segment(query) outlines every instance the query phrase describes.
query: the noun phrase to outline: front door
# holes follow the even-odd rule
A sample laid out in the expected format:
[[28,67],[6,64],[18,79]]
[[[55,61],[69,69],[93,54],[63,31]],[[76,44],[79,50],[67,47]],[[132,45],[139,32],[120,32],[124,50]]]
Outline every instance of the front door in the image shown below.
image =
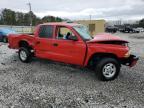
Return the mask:
[[[55,40],[52,42],[54,47],[53,50],[54,54],[55,52],[55,56],[58,62],[59,61],[66,63],[81,65],[83,65],[84,60],[85,58],[86,50],[86,46],[85,44],[75,32],[74,34],[74,30],[72,28],[64,27],[57,27],[56,32]],[[68,37],[70,36],[76,36],[77,40],[78,39],[77,41],[71,40],[70,41]]]

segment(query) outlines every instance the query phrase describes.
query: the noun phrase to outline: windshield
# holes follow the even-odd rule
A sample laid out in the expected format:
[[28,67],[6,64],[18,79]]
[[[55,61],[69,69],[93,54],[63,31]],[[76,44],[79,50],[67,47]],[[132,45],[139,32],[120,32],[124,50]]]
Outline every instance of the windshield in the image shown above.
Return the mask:
[[73,28],[80,34],[83,39],[87,41],[87,40],[91,40],[92,38],[92,37],[89,32],[87,27],[85,26],[74,26]]

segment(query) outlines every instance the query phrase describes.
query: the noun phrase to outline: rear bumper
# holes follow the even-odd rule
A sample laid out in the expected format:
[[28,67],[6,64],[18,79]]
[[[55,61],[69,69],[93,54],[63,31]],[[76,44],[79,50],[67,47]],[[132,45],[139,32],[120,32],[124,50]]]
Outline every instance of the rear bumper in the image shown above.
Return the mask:
[[130,57],[128,58],[126,58],[121,61],[123,65],[125,65],[131,67],[135,66],[136,65],[138,60],[139,60],[139,57],[135,55],[130,55]]

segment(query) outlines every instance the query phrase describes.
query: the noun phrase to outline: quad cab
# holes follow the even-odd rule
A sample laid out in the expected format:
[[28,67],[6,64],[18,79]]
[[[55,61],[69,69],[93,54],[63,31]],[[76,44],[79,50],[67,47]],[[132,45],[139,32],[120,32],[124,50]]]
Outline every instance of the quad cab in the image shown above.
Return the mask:
[[9,44],[9,48],[14,49],[18,49],[19,51],[19,58],[22,62],[27,63],[31,61],[32,57],[37,57],[65,63],[68,64],[72,64],[84,67],[89,67],[93,68],[96,73],[96,74],[100,80],[107,81],[113,80],[118,76],[120,71],[121,65],[124,65],[132,67],[137,63],[138,59],[135,55],[131,55],[129,50],[128,43],[128,42],[116,36],[113,36],[109,34],[100,34],[96,35],[93,39],[90,35],[86,27],[82,25],[74,23],[44,23],[46,24],[41,24],[36,27],[35,30],[34,35],[18,34],[12,34],[8,36]]

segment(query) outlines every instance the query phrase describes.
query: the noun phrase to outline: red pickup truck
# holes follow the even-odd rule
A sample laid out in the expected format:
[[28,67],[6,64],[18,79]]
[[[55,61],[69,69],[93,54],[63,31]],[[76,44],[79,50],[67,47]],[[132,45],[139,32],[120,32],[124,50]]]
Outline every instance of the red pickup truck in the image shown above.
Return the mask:
[[128,43],[127,41],[123,40],[116,36],[113,36],[109,34],[99,34],[94,37],[94,38],[90,36],[87,27],[84,26],[79,24],[73,23],[44,23],[46,24],[41,24],[36,27],[35,30],[34,35],[18,34],[10,34],[8,38],[9,44],[9,48],[14,49],[19,49],[19,58],[22,62],[27,63],[31,61],[32,57],[35,57],[47,59],[55,61],[64,62],[62,63],[72,64],[84,67],[89,67],[95,70],[96,74],[100,80],[107,81],[115,79],[118,75],[120,71],[121,65],[124,65],[132,67],[136,64],[139,58],[134,55],[131,55],[129,50]]

